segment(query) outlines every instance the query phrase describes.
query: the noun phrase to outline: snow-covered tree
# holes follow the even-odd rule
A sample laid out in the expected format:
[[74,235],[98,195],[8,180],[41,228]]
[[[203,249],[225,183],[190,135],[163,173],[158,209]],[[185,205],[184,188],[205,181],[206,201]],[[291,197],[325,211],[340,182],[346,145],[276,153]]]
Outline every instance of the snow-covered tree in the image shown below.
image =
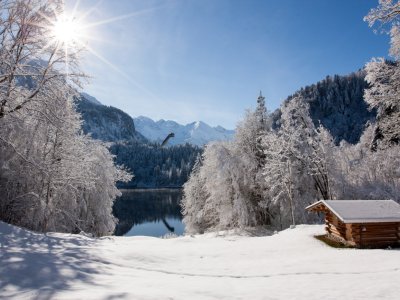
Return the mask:
[[39,91],[50,82],[57,77],[65,78],[65,65],[68,64],[68,77],[70,83],[78,84],[83,75],[79,70],[79,61],[78,56],[81,50],[79,45],[74,44],[65,51],[63,43],[56,38],[54,28],[63,10],[63,0],[11,0],[0,2],[0,104],[0,119],[9,114],[15,114],[29,103],[33,101],[39,101]]
[[203,163],[199,170],[194,170],[189,181],[184,187],[183,213],[186,226],[191,230],[198,232],[214,229],[222,229],[270,224],[270,215],[267,207],[261,205],[264,200],[265,183],[262,179],[263,175],[264,153],[262,147],[261,138],[269,129],[267,112],[265,106],[264,98],[261,94],[258,100],[257,109],[253,112],[247,112],[243,121],[237,126],[234,140],[230,142],[221,142],[208,144],[203,155]]
[[379,4],[377,8],[371,9],[367,16],[364,17],[364,20],[369,23],[369,26],[374,26],[378,21],[381,25],[382,31],[390,33],[391,39],[391,43],[390,54],[396,59],[400,59],[400,1],[392,0],[379,0]]
[[366,79],[371,87],[365,90],[365,101],[373,108],[377,108],[377,124],[371,147],[374,151],[378,148],[385,148],[389,147],[393,144],[399,144],[400,140],[400,126],[399,122],[400,116],[400,67],[399,62],[386,61],[382,59],[374,59],[366,65],[367,74]]
[[353,145],[343,143],[336,149],[333,156],[340,176],[337,176],[337,183],[335,186],[335,193],[338,199],[393,199],[400,202],[400,145],[395,145],[385,149],[379,149],[376,151],[370,151],[370,143],[375,131],[374,125],[372,125],[364,132],[359,144]]
[[183,197],[181,201],[182,215],[184,216],[183,221],[185,224],[185,229],[187,233],[203,233],[207,228],[207,227],[211,225],[206,223],[206,219],[203,213],[203,209],[207,198],[208,198],[207,192],[205,188],[205,179],[201,173],[202,162],[202,158],[199,154],[197,157],[188,181],[184,184],[183,188]]
[[189,180],[184,186],[184,196],[182,202],[184,221],[187,232],[194,233],[201,233],[208,230],[219,230],[233,228],[244,227],[255,224],[256,215],[252,204],[249,200],[250,193],[246,193],[249,189],[251,182],[244,181],[246,177],[243,173],[243,165],[238,155],[236,155],[232,142],[214,142],[207,145],[203,155],[203,159],[202,166],[193,170]]
[[[202,173],[206,178],[205,186],[208,196],[204,204],[203,213],[209,220],[208,224],[212,226],[207,229],[217,230],[244,226],[243,222],[248,221],[239,218],[237,207],[239,206],[243,207],[243,202],[237,192],[239,183],[237,168],[238,158],[232,154],[232,144],[228,142],[216,142],[208,145],[204,153],[204,157]],[[246,209],[239,212],[240,214],[245,213]]]
[[369,104],[371,108],[376,108],[378,112],[377,119],[377,125],[375,129],[375,133],[372,140],[371,149],[375,151],[379,148],[384,149],[394,144],[400,144],[400,126],[398,121],[400,117],[400,67],[399,63],[400,55],[400,2],[392,0],[380,0],[377,8],[372,9],[364,19],[371,26],[378,22],[381,24],[382,31],[386,32],[390,32],[391,40],[390,54],[397,60],[393,62],[382,59],[374,59],[366,65],[367,74],[366,79],[370,86],[365,92],[365,101]]
[[265,162],[265,157],[261,140],[268,130],[265,125],[266,119],[261,119],[257,112],[251,112],[247,112],[243,121],[239,123],[236,129],[233,147],[234,155],[239,158],[239,162],[237,165],[241,174],[240,179],[242,186],[238,191],[246,202],[248,202],[248,207],[252,207],[253,210],[252,223],[259,225],[269,223],[269,216],[265,207],[261,207],[260,204],[264,199],[265,184],[262,179],[262,169]]
[[274,132],[270,132],[262,139],[267,146],[265,147],[266,163],[264,167],[264,176],[267,186],[268,198],[265,199],[260,206],[271,209],[275,206],[275,219],[279,217],[278,222],[281,230],[283,226],[282,214],[286,214],[283,219],[290,219],[291,224],[296,224],[294,202],[295,201],[293,192],[295,188],[294,181],[297,175],[293,173],[293,167],[292,162],[287,155],[288,153],[282,150],[284,149],[289,150],[289,146],[283,138]]
[[282,118],[283,122],[280,132],[283,138],[288,144],[285,148],[291,155],[301,162],[305,172],[312,176],[315,188],[323,199],[332,199],[329,183],[328,168],[328,160],[324,143],[331,142],[332,139],[327,131],[320,127],[316,129],[309,115],[309,105],[301,97],[292,99],[287,106],[283,108]]
[[267,111],[265,104],[265,99],[260,92],[257,102],[257,106],[254,112],[248,111],[245,116],[244,120],[238,124],[235,135],[234,144],[236,155],[240,158],[243,175],[242,181],[247,183],[243,187],[242,193],[250,204],[253,209],[254,219],[253,223],[257,225],[261,225],[270,223],[270,214],[267,207],[261,206],[264,201],[265,195],[265,183],[262,178],[263,168],[265,161],[264,146],[262,139],[271,129],[271,119]]
[[278,220],[281,226],[287,226],[289,222],[293,224],[306,221],[303,207],[319,198],[331,199],[332,195],[329,170],[332,164],[329,157],[330,147],[333,147],[333,142],[328,132],[322,128],[316,130],[310,117],[308,104],[300,97],[294,97],[282,107],[282,124],[278,132],[270,132],[263,137],[266,160],[264,167],[264,177],[266,184],[270,203],[265,203],[264,206],[272,206],[271,210],[278,211]]
[[257,105],[256,109],[254,113],[256,116],[258,120],[258,124],[260,132],[261,131],[266,130],[268,129],[269,121],[267,109],[265,103],[265,97],[263,96],[261,90],[258,98],[257,99]]
[[75,232],[83,230],[98,235],[108,234],[112,232],[115,224],[111,211],[113,201],[119,193],[115,186],[117,180],[126,180],[130,178],[125,171],[114,167],[113,159],[104,145],[80,133],[80,115],[76,113],[73,98],[76,92],[63,81],[53,81],[50,86],[42,89],[38,95],[38,101],[27,103],[25,108],[18,113],[18,118],[7,116],[1,120],[3,130],[0,134],[0,191],[5,195],[1,199],[1,218],[6,221],[40,231],[52,231]]
[[73,100],[77,95],[76,87],[79,83],[79,73],[72,72],[80,61],[72,54],[68,58],[69,73],[65,74],[59,63],[65,63],[67,58],[57,42],[52,41],[50,25],[54,22],[57,14],[62,13],[62,1],[46,1],[42,0],[22,1],[1,1],[0,34],[1,49],[0,80],[0,219],[4,221],[39,231],[51,231],[74,232],[85,231],[98,235],[111,234],[116,223],[111,211],[113,201],[119,193],[115,185],[117,180],[127,181],[131,176],[122,168],[114,166],[113,159],[105,145],[100,143],[81,133],[81,121]]

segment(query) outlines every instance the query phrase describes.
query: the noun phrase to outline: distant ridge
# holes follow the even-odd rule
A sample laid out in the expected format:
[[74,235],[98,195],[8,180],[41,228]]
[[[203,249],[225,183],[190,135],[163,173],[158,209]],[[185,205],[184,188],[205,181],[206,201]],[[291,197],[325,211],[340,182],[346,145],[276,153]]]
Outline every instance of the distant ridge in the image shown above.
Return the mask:
[[115,107],[102,105],[97,99],[85,93],[81,93],[81,97],[76,102],[78,112],[82,114],[83,122],[82,126],[84,133],[90,134],[93,138],[108,142],[127,141],[134,141],[145,142],[146,140],[142,135],[135,130],[135,126],[132,118],[127,114],[121,110]]
[[94,97],[84,92],[81,93],[81,94],[81,98],[82,97],[88,101],[94,104],[101,105],[103,104]]
[[183,144],[187,143],[199,146],[203,146],[212,141],[220,141],[231,140],[234,135],[234,130],[228,130],[220,126],[212,127],[202,121],[198,121],[183,125],[171,120],[163,120],[155,121],[147,117],[140,116],[134,119],[136,130],[149,140],[156,142],[162,142],[169,133],[174,133],[176,137],[169,139],[168,144],[173,145]]
[[[344,76],[337,75],[329,76],[313,85],[303,87],[285,100],[281,105],[284,106],[296,95],[302,96],[310,106],[310,114],[315,126],[323,125],[331,134],[335,140],[336,144],[345,141],[352,144],[356,144],[359,140],[361,135],[366,127],[375,122],[376,118],[376,110],[368,110],[368,104],[363,100],[364,91],[368,86],[365,80],[365,73],[363,70]],[[277,109],[272,115],[274,127],[279,127],[281,122],[281,110]]]

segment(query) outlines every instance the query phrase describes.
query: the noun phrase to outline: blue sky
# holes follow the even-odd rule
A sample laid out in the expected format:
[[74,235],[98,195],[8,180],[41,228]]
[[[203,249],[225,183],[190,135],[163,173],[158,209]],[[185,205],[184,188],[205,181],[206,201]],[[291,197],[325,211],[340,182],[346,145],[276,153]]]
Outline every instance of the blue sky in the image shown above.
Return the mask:
[[[389,46],[388,36],[375,34],[362,19],[371,8],[377,6],[378,0],[190,0],[148,1],[120,0],[116,1],[106,0],[100,1],[80,0],[78,11],[84,12],[92,8],[85,21],[89,23],[113,20],[87,29],[92,38],[86,42],[102,59],[88,51],[83,58],[83,69],[93,77],[84,89],[104,104],[118,107],[134,117],[143,115],[156,119],[169,119],[184,123],[201,120],[214,126],[219,125],[232,129],[243,116],[245,109],[254,108],[259,91],[264,92],[269,110],[278,108],[283,99],[305,85],[314,83],[332,74],[347,74],[360,68],[373,57],[386,56]],[[77,1],[71,0],[66,2],[71,7]]]

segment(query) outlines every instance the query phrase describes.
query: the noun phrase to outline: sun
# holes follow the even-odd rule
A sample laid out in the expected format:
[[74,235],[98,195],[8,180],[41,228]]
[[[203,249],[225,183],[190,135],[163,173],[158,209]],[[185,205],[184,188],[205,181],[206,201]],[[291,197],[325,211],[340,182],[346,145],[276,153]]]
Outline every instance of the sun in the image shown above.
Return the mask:
[[79,41],[81,34],[82,27],[79,22],[72,18],[69,18],[65,16],[60,16],[57,20],[53,25],[52,32],[55,40],[64,44],[69,45]]
[[105,39],[99,36],[99,32],[93,31],[94,28],[102,26],[125,19],[132,18],[139,15],[144,14],[165,6],[158,6],[136,11],[110,18],[94,21],[89,21],[94,12],[97,12],[97,7],[103,0],[98,0],[97,4],[83,11],[79,11],[79,6],[82,0],[76,0],[72,9],[66,10],[64,1],[59,1],[62,6],[53,10],[51,16],[40,14],[48,21],[44,27],[48,39],[47,43],[43,48],[43,53],[48,49],[52,49],[58,53],[63,52],[65,59],[57,61],[65,64],[65,75],[69,78],[73,78],[73,76],[79,76],[79,74],[73,74],[74,70],[73,60],[77,55],[87,51],[142,90],[148,94],[155,98],[153,94],[142,86],[129,75],[116,66],[99,52],[96,48],[90,46],[89,41],[103,42],[110,43],[110,39]]

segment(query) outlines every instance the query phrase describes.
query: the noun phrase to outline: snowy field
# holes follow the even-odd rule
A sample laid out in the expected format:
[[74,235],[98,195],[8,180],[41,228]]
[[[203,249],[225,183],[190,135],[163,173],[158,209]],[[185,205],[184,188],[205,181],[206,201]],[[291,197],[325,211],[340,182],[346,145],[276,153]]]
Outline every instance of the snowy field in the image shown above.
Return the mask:
[[323,226],[304,225],[269,236],[257,237],[240,234],[209,234],[200,236],[165,239],[146,237],[109,237],[93,239],[78,235],[60,234],[37,234],[13,227],[0,222],[0,298],[11,299],[308,299],[400,299],[400,250],[374,250],[332,249],[312,237],[323,232]]

